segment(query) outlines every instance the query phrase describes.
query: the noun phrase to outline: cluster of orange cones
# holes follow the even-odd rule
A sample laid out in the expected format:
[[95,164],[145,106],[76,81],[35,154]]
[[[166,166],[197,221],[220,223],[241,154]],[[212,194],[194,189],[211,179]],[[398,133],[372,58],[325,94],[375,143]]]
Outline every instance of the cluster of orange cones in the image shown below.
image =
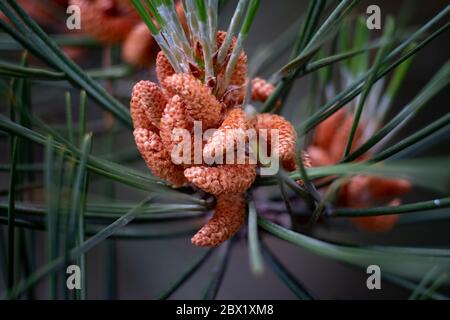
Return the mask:
[[[216,132],[202,145],[203,151],[214,150],[218,148],[227,149],[230,141],[226,141],[224,131],[230,129],[265,129],[269,131],[276,128],[279,132],[279,154],[282,166],[288,171],[296,170],[296,132],[292,125],[281,116],[269,114],[248,115],[242,107],[248,76],[246,54],[241,52],[227,88],[222,92],[217,92],[204,83],[205,74],[200,70],[187,74],[176,73],[163,52],[159,52],[156,59],[156,69],[159,85],[148,81],[141,81],[134,86],[130,105],[133,121],[135,142],[144,160],[154,175],[174,186],[192,185],[216,197],[215,213],[205,226],[192,238],[192,243],[201,246],[217,246],[232,236],[244,222],[246,209],[245,192],[253,183],[256,177],[258,164],[232,164],[209,165],[204,163],[188,165],[173,163],[171,156],[172,149],[180,141],[175,140],[172,133],[179,128],[192,132],[194,121],[201,121],[204,130],[215,128]],[[75,4],[81,9],[83,32],[95,38],[103,44],[122,43],[122,58],[128,63],[141,67],[151,65],[152,51],[158,48],[149,30],[128,0],[54,0],[59,4]],[[359,175],[351,178],[341,186],[336,204],[347,207],[364,208],[379,204],[399,205],[401,196],[410,191],[412,183],[403,179],[392,179]],[[306,152],[310,161],[304,161],[306,166],[324,166],[338,163],[342,158],[353,119],[351,112],[343,108],[327,119],[316,128],[313,139]],[[358,228],[371,231],[385,231],[391,229],[399,219],[398,214],[350,219]],[[264,102],[274,90],[273,85],[260,78],[254,78],[251,83],[252,100]],[[360,123],[356,132],[352,151],[363,143],[364,123]],[[42,20],[49,19],[38,5],[31,6],[29,1],[22,0],[35,15]],[[181,2],[177,2],[176,8],[181,24],[185,27],[186,23]],[[223,65],[214,65],[217,76],[216,82],[220,82],[225,72]],[[217,42],[219,49],[227,34],[220,30],[217,34]],[[201,59],[201,48],[196,47],[194,52]],[[232,53],[235,42],[234,38],[227,55]],[[369,159],[369,154],[365,154],[356,161]]]
[[[366,208],[381,203],[387,203],[392,206],[401,204],[399,197],[409,192],[411,188],[411,184],[408,180],[370,176],[365,176],[359,175],[352,178],[342,186],[338,195],[338,204],[346,207],[359,208]],[[343,157],[347,141],[353,121],[353,115],[344,108],[342,108],[319,125],[316,129],[312,143],[307,150],[313,167],[331,165],[338,163]],[[399,219],[399,215],[384,215],[380,216],[351,218],[352,222],[358,227],[365,230],[377,232],[387,231],[391,229]],[[357,128],[351,151],[359,147],[362,143],[364,123],[361,123]],[[361,161],[368,159],[368,153],[356,160]]]
[[[135,141],[140,152],[153,174],[174,186],[191,185],[215,196],[217,200],[214,215],[208,222],[192,239],[193,244],[201,246],[217,246],[232,236],[244,222],[246,209],[245,192],[254,182],[257,172],[257,164],[227,164],[209,165],[204,163],[188,165],[184,164],[175,164],[170,156],[174,146],[178,141],[173,140],[172,131],[179,129],[192,130],[194,121],[201,121],[203,130],[213,128],[217,129],[203,145],[203,150],[222,148],[227,149],[228,145],[237,146],[225,140],[225,131],[231,129],[243,129],[243,133],[250,128],[268,130],[275,129],[279,130],[279,145],[278,152],[281,163],[288,170],[295,170],[295,155],[296,133],[292,125],[281,116],[268,114],[248,115],[242,108],[247,78],[247,59],[245,53],[241,52],[237,65],[231,77],[229,86],[222,95],[213,93],[212,89],[200,80],[204,75],[200,72],[198,78],[191,74],[176,74],[164,54],[160,52],[157,57],[156,66],[158,80],[160,85],[147,81],[138,82],[133,89],[130,107],[133,120]],[[265,100],[273,90],[273,86],[258,78],[253,81],[252,99],[257,100]],[[218,31],[218,47],[226,36],[226,32]],[[218,82],[223,73],[218,69]],[[234,41],[229,50],[229,55],[233,51]],[[230,137],[226,139],[237,139],[240,137]]]

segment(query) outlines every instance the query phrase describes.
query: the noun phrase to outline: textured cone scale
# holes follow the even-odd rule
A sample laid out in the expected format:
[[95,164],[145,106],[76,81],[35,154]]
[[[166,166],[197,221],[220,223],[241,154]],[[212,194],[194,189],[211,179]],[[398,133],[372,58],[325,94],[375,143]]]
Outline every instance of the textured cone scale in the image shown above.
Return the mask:
[[257,77],[252,80],[252,99],[256,101],[265,102],[272,93],[274,89],[274,85],[269,83],[265,80]]
[[215,167],[199,166],[188,168],[184,171],[185,176],[190,182],[206,192],[216,195],[234,193],[241,193],[248,189],[254,181],[256,177],[256,165],[247,165],[247,164],[239,165],[219,165]]
[[215,127],[220,122],[222,106],[213,94],[209,88],[202,84],[202,82],[189,74],[175,74],[164,79],[164,83],[166,88],[170,93],[179,95],[186,104],[187,109],[191,117],[195,120],[202,121],[203,129]]
[[169,61],[165,55],[162,51],[159,51],[157,55],[156,62],[156,72],[158,80],[158,81],[163,88],[164,89],[166,89],[164,84],[164,80],[168,77],[173,75],[175,72]]
[[[275,90],[275,86],[272,84],[261,78],[256,77],[252,81],[252,100],[256,101],[265,102],[273,92]],[[281,106],[281,100],[277,100],[275,103],[275,107],[278,108]]]
[[132,101],[135,100],[138,104],[138,108],[142,109],[145,113],[150,121],[155,127],[159,128],[161,116],[164,109],[166,105],[167,101],[164,95],[159,86],[152,82],[148,81],[139,81],[134,87],[132,93]]
[[130,112],[133,124],[134,129],[141,128],[147,129],[151,131],[156,132],[158,131],[158,128],[153,125],[147,116],[144,109],[142,108],[140,96],[137,94],[132,94],[130,102]]
[[271,129],[278,129],[279,141],[279,156],[286,170],[293,170],[292,166],[292,162],[295,157],[295,151],[296,141],[297,135],[295,130],[291,123],[281,116],[273,114],[268,114],[264,113],[256,116],[256,129],[258,133],[260,129],[267,129],[267,140],[270,145]]
[[212,218],[195,234],[191,241],[195,245],[205,247],[212,247],[217,246],[227,240],[236,233],[244,222],[246,209],[245,199],[243,194],[226,194],[217,197],[217,202],[214,214]]
[[245,142],[246,130],[249,129],[249,123],[245,111],[240,108],[233,108],[228,111],[226,116],[220,127],[218,128],[208,140],[204,148],[204,154],[208,154],[215,157],[215,151],[221,150],[224,159],[227,152],[233,152],[236,148],[238,141],[242,141]]
[[[172,137],[173,130],[181,129],[185,129],[191,133],[193,126],[193,121],[188,114],[184,103],[177,94],[170,99],[165,108],[161,119],[160,128],[160,135],[163,143],[170,155],[175,145],[183,141],[181,137],[177,140]],[[191,156],[193,157],[192,149],[191,151]]]
[[183,174],[183,167],[173,164],[168,153],[165,148],[158,134],[143,128],[138,128],[133,131],[135,142],[139,151],[152,173],[156,176],[167,181],[174,186],[181,186],[185,184],[186,180]]
[[70,0],[70,4],[79,6],[82,19],[82,25],[83,31],[101,42],[110,44],[111,43],[123,42],[136,23],[140,21],[139,17],[132,7],[130,2],[125,0],[118,1],[107,0],[95,0],[91,1],[85,0]]
[[123,45],[122,50],[122,56],[123,60],[130,64],[140,67],[150,66],[151,62],[151,53],[154,43],[153,38],[147,26],[143,21],[134,27],[127,37]]

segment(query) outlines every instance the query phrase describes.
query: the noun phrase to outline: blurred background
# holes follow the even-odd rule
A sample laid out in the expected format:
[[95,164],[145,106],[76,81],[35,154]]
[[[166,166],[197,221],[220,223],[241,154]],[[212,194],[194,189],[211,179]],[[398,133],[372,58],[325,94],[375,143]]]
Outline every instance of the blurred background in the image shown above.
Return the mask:
[[[203,250],[190,245],[189,234],[175,239],[136,240],[107,240],[87,254],[88,299],[153,299],[165,289],[193,260]],[[295,246],[266,234],[263,239],[292,274],[308,288],[315,297],[322,299],[406,299],[410,292],[383,281],[381,290],[368,290],[366,286],[367,274],[362,270],[312,254]],[[343,219],[319,226],[311,233],[316,237],[327,240],[356,244],[377,244],[448,247],[450,221],[428,222],[424,225],[418,224],[401,223],[390,232],[379,234],[368,234],[357,230]],[[295,299],[295,297],[271,271],[268,267],[262,276],[253,276],[249,268],[247,242],[242,239],[234,244],[221,288],[218,293],[217,299]],[[244,46],[250,62],[259,51],[271,46],[306,11],[307,1],[283,0],[279,1],[263,0]],[[450,36],[448,32],[429,45],[417,55],[406,79],[394,103],[392,113],[406,105],[450,57]],[[402,14],[401,10],[407,7],[411,10],[407,26],[414,30],[439,12],[449,1],[434,0],[426,2],[408,0],[404,1],[362,1],[352,15],[364,14],[368,5],[375,4],[381,8],[383,24],[387,15],[397,17]],[[33,85],[33,109],[47,124],[60,124],[65,122],[64,96],[63,91],[72,89],[69,83],[40,81]],[[217,271],[216,254],[171,297],[177,299],[197,299],[201,297],[210,278]],[[435,97],[418,117],[395,136],[394,141],[398,140],[446,113],[450,109],[447,88]],[[155,80],[153,66],[138,71],[113,83],[106,83],[127,106],[132,86],[139,80]],[[119,185],[106,185],[101,181],[94,181],[89,186],[90,194],[101,196],[107,188],[119,199],[134,202],[140,201],[145,193]],[[292,122],[298,122],[298,109],[308,81],[306,77],[296,82],[289,98],[285,113]],[[93,47],[76,61],[85,69],[98,68],[102,66],[102,49]],[[110,147],[112,153],[118,153],[134,144],[131,131],[118,129]],[[37,231],[32,244],[37,266],[46,263],[46,247],[44,233]],[[90,100],[88,106],[88,130],[96,130],[102,126],[103,112]],[[0,46],[1,60],[19,61],[21,51],[6,47],[8,36],[2,32]],[[421,156],[450,154],[450,139],[424,150]],[[230,0],[225,2],[219,23],[226,29],[237,1]],[[272,73],[285,64],[289,57],[287,49],[285,54],[257,75],[268,78]],[[7,136],[0,136],[0,163],[7,163],[9,151]],[[405,198],[417,201],[430,199],[436,195],[423,190],[417,190]],[[276,191],[269,187],[262,187],[255,196],[262,199],[273,195]],[[8,190],[8,171],[0,171],[0,190]],[[104,144],[94,136],[94,153],[108,153]],[[37,286],[35,298],[45,298],[46,281]],[[129,165],[147,171],[144,163],[138,157]],[[42,192],[35,190],[25,196],[34,200],[42,199]],[[33,149],[36,159],[43,159],[43,148],[37,147]],[[6,115],[8,108],[0,98],[0,111]],[[72,90],[73,104],[77,105],[78,91]],[[60,10],[61,24],[64,24],[64,10]],[[58,28],[53,25],[47,31],[52,34]],[[4,289],[5,283],[0,278],[0,292]],[[32,59],[32,65],[39,65],[38,60]],[[1,193],[2,199],[7,199],[7,193]],[[203,222],[200,218],[192,224]],[[374,36],[379,36],[378,31],[374,31]],[[7,239],[0,239],[4,244]]]

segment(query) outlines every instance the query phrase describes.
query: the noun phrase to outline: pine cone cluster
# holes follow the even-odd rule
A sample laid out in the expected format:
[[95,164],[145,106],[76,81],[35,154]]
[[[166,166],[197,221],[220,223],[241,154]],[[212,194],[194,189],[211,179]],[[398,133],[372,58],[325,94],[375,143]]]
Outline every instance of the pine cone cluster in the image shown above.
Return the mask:
[[[296,133],[292,125],[281,116],[268,114],[249,115],[241,108],[245,90],[244,86],[247,82],[247,56],[242,52],[230,81],[230,85],[221,96],[203,82],[204,74],[200,71],[194,74],[176,74],[163,52],[159,52],[156,61],[156,71],[159,84],[148,81],[140,81],[133,88],[130,106],[134,129],[135,142],[142,156],[152,173],[174,187],[190,185],[216,197],[217,203],[213,217],[207,223],[192,239],[193,244],[201,246],[217,246],[232,236],[241,226],[245,218],[246,206],[244,193],[256,179],[258,163],[251,163],[246,155],[245,163],[228,163],[222,158],[222,164],[208,163],[201,157],[199,162],[191,152],[192,163],[177,163],[173,157],[174,147],[180,143],[179,136],[174,134],[178,129],[193,134],[195,121],[201,122],[203,133],[208,129],[216,129],[211,136],[200,143],[201,155],[209,154],[217,160],[217,150],[223,151],[222,156],[231,152],[234,159],[237,152],[237,142],[248,129],[264,129],[269,132],[275,129],[279,130],[279,147],[277,151],[282,165],[288,170],[295,170],[295,153]],[[260,101],[267,99],[274,87],[260,79],[252,89],[252,97]],[[221,30],[218,34],[218,43],[219,47],[227,34]],[[195,149],[195,141],[190,141],[190,146]],[[217,70],[218,78],[223,74],[222,70]],[[234,40],[229,50],[229,54],[233,50]]]
[[[401,204],[399,197],[407,193],[411,190],[411,184],[408,180],[393,178],[386,178],[358,175],[353,177],[341,187],[338,197],[338,204],[348,207],[359,208],[364,208],[381,202],[387,203],[391,206],[396,206]],[[334,114],[321,123],[316,129],[312,144],[308,147],[307,151],[311,160],[312,166],[321,166],[332,165],[338,162],[342,159],[353,120],[353,115],[343,108]],[[393,227],[399,218],[399,215],[384,215],[380,216],[351,218],[351,220],[358,228],[369,231],[377,232],[388,231]],[[351,151],[356,150],[363,142],[363,137],[364,123],[360,123],[356,131]],[[357,161],[368,160],[368,155],[366,154],[357,159]]]

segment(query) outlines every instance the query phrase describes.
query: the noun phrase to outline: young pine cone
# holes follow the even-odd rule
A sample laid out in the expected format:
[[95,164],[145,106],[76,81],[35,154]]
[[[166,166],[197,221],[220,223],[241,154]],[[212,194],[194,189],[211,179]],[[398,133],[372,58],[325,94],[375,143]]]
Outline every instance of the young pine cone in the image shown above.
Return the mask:
[[289,171],[293,171],[296,167],[295,162],[295,155],[296,143],[297,135],[295,129],[290,122],[281,116],[273,114],[264,113],[256,115],[256,122],[255,126],[259,135],[261,129],[267,129],[267,135],[266,139],[269,146],[271,145],[271,138],[272,130],[274,129],[278,130],[279,142],[279,146],[278,150],[280,159],[284,168]]
[[[145,94],[141,95],[142,88],[148,89],[150,85],[143,80],[135,86],[130,104],[130,111],[133,123],[135,129],[133,133],[134,134],[135,142],[142,157],[153,174],[158,177],[167,181],[174,186],[180,186],[185,184],[186,180],[183,173],[183,167],[173,164],[170,155],[167,151],[158,134],[158,128],[154,126],[146,112],[147,107],[141,100],[148,98]],[[158,100],[154,99],[153,103]],[[157,92],[155,89],[153,92]]]
[[[256,177],[256,164],[221,164],[209,166],[205,164],[191,166],[175,164],[171,156],[175,146],[178,146],[183,138],[176,138],[172,133],[180,128],[192,133],[194,121],[201,121],[204,130],[211,128],[218,128],[205,144],[201,151],[214,157],[216,152],[220,151],[225,155],[229,152],[235,153],[239,142],[248,143],[247,129],[268,129],[270,144],[270,134],[272,130],[279,130],[279,155],[284,166],[290,170],[295,167],[295,148],[296,132],[290,123],[280,116],[265,114],[249,119],[241,106],[247,81],[247,57],[243,51],[240,55],[235,69],[231,76],[230,83],[223,96],[215,96],[211,88],[202,82],[204,74],[202,70],[193,69],[192,74],[176,74],[163,52],[158,52],[156,64],[156,73],[162,89],[155,84],[148,81],[142,81],[134,86],[131,103],[131,112],[133,119],[135,140],[139,150],[148,166],[154,175],[166,180],[172,185],[179,186],[188,183],[199,188],[208,193],[217,197],[217,205],[213,217],[192,239],[193,244],[201,246],[216,246],[228,239],[238,230],[244,221],[246,204],[243,193],[252,185]],[[256,91],[257,99],[267,99],[274,87],[257,78]],[[214,65],[219,82],[224,75],[225,70],[224,66]],[[226,33],[218,32],[218,47],[222,45]],[[228,54],[232,51],[236,40],[233,38]],[[198,50],[198,54],[201,58],[202,51]],[[229,137],[227,130],[232,132]]]
[[135,142],[142,157],[153,174],[158,177],[167,181],[174,186],[181,186],[185,184],[186,180],[183,173],[183,167],[173,164],[170,155],[165,148],[158,134],[143,128],[138,128],[133,131]]
[[194,236],[190,241],[195,245],[205,247],[212,247],[217,246],[227,240],[236,233],[244,222],[246,209],[246,205],[243,193],[237,194],[226,194],[218,196],[215,211],[213,216]]
[[215,127],[220,122],[221,118],[222,105],[211,92],[211,90],[201,82],[201,81],[190,74],[175,74],[165,78],[164,81],[165,88],[173,95],[178,94],[186,104],[186,107],[190,115],[194,120],[201,121],[204,129]]
[[175,71],[167,58],[163,52],[164,51],[159,51],[156,58],[156,63],[155,65],[156,73],[158,80],[158,81],[166,95],[170,97],[170,94],[165,86],[164,80],[168,77],[169,77],[175,74]]
[[132,104],[137,104],[136,108],[144,111],[147,117],[154,127],[159,128],[162,114],[167,102],[166,98],[161,90],[158,85],[152,82],[148,81],[139,81],[134,87],[132,93]]
[[256,101],[265,102],[267,99],[272,93],[274,89],[274,85],[261,78],[257,77],[252,80],[252,99]]
[[[257,77],[252,80],[252,100],[256,101],[265,102],[272,94],[275,89],[274,85],[261,78]],[[275,102],[275,107],[278,108],[281,106],[281,100],[279,100]]]
[[[185,104],[178,95],[174,95],[167,104],[162,115],[160,125],[160,136],[165,147],[169,154],[171,154],[176,146],[184,143],[183,139],[186,138],[180,133],[176,130],[185,130],[191,134],[193,127],[193,121],[187,112]],[[191,138],[190,143],[190,150],[191,154],[190,159],[192,164],[194,157],[194,144]],[[177,155],[182,159],[182,153]]]
[[238,141],[243,141],[245,144],[246,135],[246,131],[250,128],[250,124],[245,112],[242,108],[233,108],[228,111],[224,120],[220,126],[208,140],[203,150],[204,154],[213,157],[218,156],[214,153],[217,151],[222,155],[222,160],[225,164],[225,155],[229,153],[234,153],[237,147]]
[[234,164],[232,165],[219,165],[215,167],[201,166],[192,167],[185,169],[184,174],[188,181],[195,185],[206,192],[215,195],[234,193],[242,193],[250,187],[256,178],[256,166],[249,164]]

